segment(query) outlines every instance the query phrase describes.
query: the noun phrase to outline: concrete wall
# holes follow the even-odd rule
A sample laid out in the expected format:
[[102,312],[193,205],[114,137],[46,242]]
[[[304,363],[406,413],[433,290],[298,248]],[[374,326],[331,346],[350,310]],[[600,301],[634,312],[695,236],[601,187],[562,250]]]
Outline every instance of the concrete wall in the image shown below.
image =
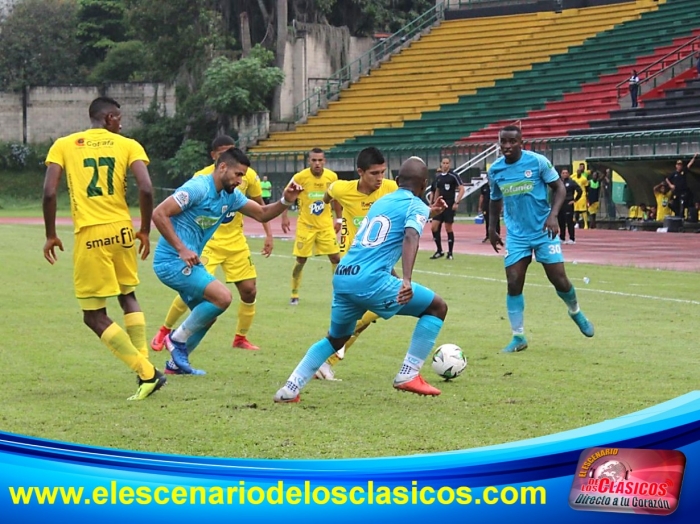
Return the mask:
[[342,36],[342,29],[322,25],[314,26],[309,25],[307,30],[297,30],[296,36],[291,36],[286,46],[284,71],[285,79],[281,91],[281,120],[294,120],[294,107],[312,94],[317,89],[322,89],[328,78],[339,69],[357,59],[372,48],[376,43],[376,39]]
[[[123,130],[126,132],[139,126],[136,114],[148,108],[154,99],[159,103],[162,112],[171,115],[175,113],[176,104],[174,87],[161,84],[135,84],[111,84],[101,93],[97,86],[73,86],[33,87],[28,90],[26,110],[26,128],[27,142],[32,143],[51,141],[61,136],[89,127],[88,108],[91,101],[102,94],[114,98],[121,104]],[[0,141],[23,142],[23,113],[21,93],[0,93]]]

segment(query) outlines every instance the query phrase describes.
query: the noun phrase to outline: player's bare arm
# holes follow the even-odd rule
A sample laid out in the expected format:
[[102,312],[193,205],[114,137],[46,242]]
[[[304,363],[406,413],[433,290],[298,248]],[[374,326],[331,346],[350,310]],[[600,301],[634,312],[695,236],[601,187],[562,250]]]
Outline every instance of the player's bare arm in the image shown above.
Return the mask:
[[[291,229],[290,225],[290,221],[288,215],[288,210],[289,209],[285,208],[281,215],[281,223],[282,229],[285,234],[289,233]],[[293,177],[287,187],[293,183],[295,183]]]
[[334,229],[336,234],[340,232],[342,221],[342,205],[336,200],[332,200],[332,204],[335,215]]
[[493,248],[496,252],[500,252],[500,247],[504,245],[500,236],[496,229],[497,224],[500,219],[500,217],[502,206],[502,199],[497,200],[491,199],[489,205],[489,215],[492,217],[489,226],[489,240]]
[[413,270],[418,250],[420,235],[414,228],[405,228],[402,249],[402,285],[399,291],[397,300],[399,304],[405,304],[409,302],[413,296],[412,284],[411,283]]
[[140,243],[138,252],[144,261],[150,254],[150,241],[149,237],[153,210],[153,192],[151,180],[145,163],[141,160],[135,160],[130,167],[133,174],[134,174],[139,192],[139,203],[141,218],[141,223],[139,231],[135,235]]
[[158,230],[168,243],[177,251],[180,258],[186,263],[189,268],[200,263],[199,256],[193,251],[187,248],[176,233],[171,221],[171,217],[179,214],[183,211],[175,200],[173,196],[170,196],[160,204],[156,208],[153,212],[152,220]]
[[[269,222],[262,223],[265,234],[265,239],[263,248],[261,254],[267,258],[271,255],[273,248],[273,238]],[[250,198],[259,204],[259,205],[264,206],[265,204],[261,196],[252,197]]]
[[43,203],[42,203],[44,219],[46,239],[43,249],[44,257],[52,266],[57,260],[55,249],[57,246],[62,252],[64,249],[61,240],[57,237],[55,225],[57,202],[57,192],[62,173],[62,167],[52,162],[47,168],[45,178],[43,192]]
[[543,230],[547,232],[550,238],[555,239],[559,234],[558,215],[564,202],[566,195],[566,190],[563,182],[560,178],[548,184],[548,185],[552,192],[552,205],[550,213],[547,218]]
[[[297,199],[303,188],[295,182],[293,180],[285,189],[281,200],[277,202],[262,206],[253,200],[249,200],[240,210],[243,214],[263,223],[268,221],[286,212],[289,206]],[[283,223],[283,231],[284,229],[284,221]]]

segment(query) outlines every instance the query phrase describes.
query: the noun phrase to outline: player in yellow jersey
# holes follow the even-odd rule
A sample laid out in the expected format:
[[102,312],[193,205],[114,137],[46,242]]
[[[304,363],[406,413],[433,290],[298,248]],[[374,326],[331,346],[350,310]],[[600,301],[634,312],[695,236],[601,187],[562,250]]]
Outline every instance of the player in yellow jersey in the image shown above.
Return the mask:
[[584,163],[580,163],[575,174],[571,175],[571,179],[578,184],[582,191],[581,197],[574,202],[575,223],[579,224],[579,228],[588,229],[588,214],[587,191],[589,184],[588,178],[589,176]]
[[[341,258],[347,253],[361,223],[374,203],[383,196],[396,191],[398,187],[395,181],[385,178],[387,167],[385,158],[377,148],[371,147],[362,150],[357,157],[357,171],[359,175],[359,180],[339,180],[330,185],[324,196],[324,203],[337,202],[342,206],[340,253]],[[334,373],[331,367],[344,357],[344,353],[354,343],[361,332],[380,317],[374,313],[367,311],[357,323],[354,333],[337,354],[330,357],[326,363],[322,364],[316,375],[319,379],[334,380]]]
[[[136,239],[140,242],[138,252],[144,261],[150,253],[149,236],[153,206],[152,187],[147,167],[149,160],[142,146],[136,141],[119,135],[121,124],[120,105],[112,98],[98,97],[89,106],[90,129],[60,138],[51,147],[46,159],[47,168],[44,185],[43,208],[46,236],[43,254],[50,264],[57,262],[56,249],[64,250],[55,228],[57,191],[62,173],[66,173],[70,197],[75,239],[74,252],[74,285],[85,323],[117,357],[138,374],[139,388],[128,400],[142,400],[166,384],[165,376],[150,363],[145,332],[145,319],[134,292],[138,284]],[[128,167],[134,174],[139,191],[141,218],[140,230],[134,233],[126,196],[126,180]],[[124,313],[125,331],[107,315],[106,306],[107,298],[116,296]]]
[[[215,274],[217,267],[221,266],[227,284],[235,284],[240,297],[237,328],[232,345],[235,349],[258,350],[259,348],[248,341],[247,334],[254,320],[257,290],[256,285],[257,275],[243,229],[243,217],[241,213],[231,212],[225,218],[203,250],[202,258],[208,273]],[[165,338],[172,330],[179,319],[188,309],[178,294],[174,300],[166,316],[164,324],[152,339],[151,346],[155,351],[160,351],[164,348]],[[246,173],[237,189],[259,204],[264,205],[259,177],[252,168],[248,168]],[[211,157],[215,162],[221,153],[235,146],[235,140],[226,134],[213,139]],[[263,223],[266,236],[262,254],[269,258],[273,248],[273,239],[269,224]],[[166,365],[165,372],[169,374],[178,374],[177,366],[170,360]],[[194,177],[212,174],[215,164],[194,173]]]
[[[334,271],[340,259],[339,254],[339,248],[336,235],[340,229],[340,205],[336,203],[334,207],[337,221],[334,225],[329,206],[325,203],[323,198],[328,187],[338,179],[337,174],[329,169],[325,169],[325,155],[322,149],[314,148],[309,152],[308,159],[310,167],[298,172],[292,177],[292,181],[304,188],[299,197],[299,211],[293,253],[296,259],[292,274],[292,284],[290,305],[297,305],[299,301],[299,289],[301,284],[303,268],[308,258],[314,255],[327,255]],[[290,222],[286,210],[282,215],[282,228],[284,233],[288,233],[290,229]]]

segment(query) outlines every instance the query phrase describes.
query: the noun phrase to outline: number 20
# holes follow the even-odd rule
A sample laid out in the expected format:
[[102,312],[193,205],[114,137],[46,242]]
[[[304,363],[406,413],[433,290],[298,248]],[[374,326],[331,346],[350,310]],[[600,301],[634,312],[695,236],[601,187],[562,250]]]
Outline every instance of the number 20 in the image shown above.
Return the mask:
[[107,195],[114,195],[114,186],[113,179],[115,167],[115,157],[99,157],[98,159],[92,158],[86,158],[83,163],[84,167],[92,169],[93,175],[87,189],[87,196],[90,197],[103,196],[103,189],[98,185],[99,177],[99,167],[107,167]]

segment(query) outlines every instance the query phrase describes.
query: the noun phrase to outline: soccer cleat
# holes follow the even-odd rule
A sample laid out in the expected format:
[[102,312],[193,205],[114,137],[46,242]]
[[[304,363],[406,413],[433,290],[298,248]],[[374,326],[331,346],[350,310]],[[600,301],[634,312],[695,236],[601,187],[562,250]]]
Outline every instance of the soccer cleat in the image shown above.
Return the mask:
[[193,372],[189,362],[188,353],[185,343],[176,342],[172,340],[170,335],[167,335],[165,339],[165,346],[171,354],[171,357],[176,366],[182,370],[186,374],[192,374]]
[[295,306],[299,304],[299,298],[296,297],[292,297],[290,300],[289,305]]
[[429,258],[432,260],[433,260],[441,258],[444,256],[444,253],[439,251],[437,251]]
[[594,337],[594,327],[592,323],[587,319],[580,309],[577,313],[573,314],[570,311],[569,314],[572,319],[577,325],[582,333],[587,337]]
[[336,352],[336,356],[337,356],[339,360],[343,360],[345,356],[345,350],[346,352],[345,345],[344,345]]
[[409,392],[424,396],[437,396],[441,394],[441,391],[427,383],[420,375],[417,375],[413,378],[408,380],[400,381],[394,380],[393,387],[398,390]]
[[522,335],[514,335],[511,341],[501,352],[504,353],[512,353],[522,351],[526,349],[528,345],[526,338]]
[[453,255],[452,253],[448,253],[446,259],[449,260],[453,260]]
[[237,348],[246,350],[255,351],[260,349],[259,347],[249,342],[245,336],[236,334],[232,344],[232,348]]
[[127,399],[130,401],[143,400],[166,384],[167,380],[163,373],[154,368],[154,375],[152,379],[148,380],[144,380],[139,377],[139,385],[136,393]]
[[341,381],[341,379],[335,378],[335,375],[331,365],[326,362],[324,362],[319,369],[315,372],[315,378],[322,380],[335,381]]
[[187,373],[178,367],[172,360],[167,360],[165,366],[165,371],[164,369],[165,374],[170,375],[188,375],[188,374],[197,376],[206,375],[206,371],[198,369],[192,368],[192,373]]
[[300,397],[299,393],[295,393],[291,392],[288,388],[283,387],[278,390],[273,399],[275,403],[296,403],[300,402]]
[[159,352],[163,349],[165,342],[165,337],[170,334],[171,331],[172,330],[164,326],[161,326],[156,334],[151,341],[151,348],[155,351]]

